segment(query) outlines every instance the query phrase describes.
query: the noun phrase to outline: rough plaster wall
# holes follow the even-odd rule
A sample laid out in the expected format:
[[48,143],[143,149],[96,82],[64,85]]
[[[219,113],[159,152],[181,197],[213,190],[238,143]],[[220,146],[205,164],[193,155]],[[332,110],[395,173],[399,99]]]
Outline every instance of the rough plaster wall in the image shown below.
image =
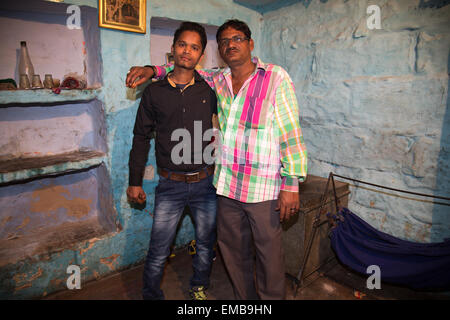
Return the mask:
[[[330,171],[397,187],[438,194],[449,193],[448,154],[449,116],[447,95],[448,83],[448,7],[417,9],[417,2],[381,1],[383,30],[369,31],[364,28],[367,1],[320,1],[312,0],[267,14],[263,25],[261,15],[236,4],[231,1],[175,1],[151,0],[147,12],[147,31],[145,35],[106,29],[101,30],[101,58],[103,65],[103,88],[99,98],[104,104],[108,137],[107,167],[111,179],[114,204],[124,231],[105,237],[92,239],[76,244],[73,248],[50,254],[44,260],[34,257],[3,269],[0,296],[4,298],[21,298],[45,295],[58,290],[66,289],[67,266],[74,264],[81,266],[82,287],[87,281],[142,261],[148,246],[154,191],[157,182],[150,166],[149,179],[144,181],[144,188],[149,195],[145,209],[131,209],[124,195],[128,179],[128,159],[135,116],[139,100],[123,84],[129,66],[150,63],[150,18],[154,16],[219,25],[229,18],[236,17],[249,23],[256,42],[255,54],[268,61],[280,64],[288,70],[295,82],[301,108],[303,128],[310,156],[310,174],[326,176]],[[371,195],[354,190],[351,207],[362,210],[371,223],[397,235],[419,240],[438,239],[448,232],[448,214],[428,205],[424,210],[415,202],[407,210],[381,194]],[[192,226],[188,220],[184,220],[177,241],[181,243],[192,237]],[[98,0],[72,0],[64,2],[97,7]],[[152,144],[148,165],[155,166],[154,149]],[[440,232],[433,224],[440,219],[442,223]],[[415,228],[422,228],[423,232],[417,232]],[[432,219],[433,228],[428,227]]]
[[108,272],[109,268],[102,263],[106,256],[101,253],[95,258],[87,259],[85,254],[99,238],[95,236],[115,231],[112,203],[103,201],[110,192],[106,170],[103,165],[87,171],[36,180],[27,183],[5,186],[0,189],[0,201],[3,208],[0,219],[0,226],[3,231],[0,241],[0,276],[1,284],[0,297],[5,298],[24,298],[44,295],[55,290],[66,288],[67,270],[68,265],[78,265],[81,269],[82,281],[98,276],[102,273]]
[[[2,209],[0,213],[0,220],[3,228],[0,233],[0,239],[4,240],[12,236],[16,235],[21,237],[26,236],[30,233],[37,233],[46,228],[48,228],[69,222],[76,222],[83,218],[85,220],[97,214],[94,210],[98,207],[96,197],[97,193],[95,180],[84,172],[82,175],[59,178],[56,185],[55,179],[50,179],[32,182],[27,184],[18,184],[2,188],[1,193],[0,202]],[[16,197],[20,194],[19,198]]]
[[[353,1],[337,0],[327,1],[311,0],[265,14],[262,35],[263,56],[265,60],[285,67],[293,79],[300,107],[302,125],[309,156],[309,173],[325,177],[331,172],[391,187],[429,194],[448,196],[450,188],[449,155],[450,141],[449,137],[450,119],[448,92],[448,67],[450,40],[450,5],[443,5],[443,1]],[[420,242],[441,241],[450,235],[450,220],[449,207],[354,188],[349,207],[375,227],[398,237]],[[377,4],[381,9],[381,30],[369,30],[366,25],[367,6]]]
[[49,107],[41,106],[0,108],[0,135],[2,139],[0,143],[0,159],[5,159],[23,156],[27,157],[53,155],[83,149],[90,150],[107,151],[101,136],[103,119],[101,106],[95,99],[88,103],[75,103]]

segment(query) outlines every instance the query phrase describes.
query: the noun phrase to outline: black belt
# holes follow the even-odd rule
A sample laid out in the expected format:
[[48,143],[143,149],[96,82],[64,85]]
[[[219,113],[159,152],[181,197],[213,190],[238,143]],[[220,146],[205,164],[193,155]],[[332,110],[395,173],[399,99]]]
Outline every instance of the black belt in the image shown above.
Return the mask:
[[205,168],[197,172],[188,173],[184,174],[181,173],[171,172],[167,170],[162,168],[158,168],[157,171],[159,175],[165,178],[176,181],[190,183],[194,183],[204,179],[210,176],[214,173],[214,165]]

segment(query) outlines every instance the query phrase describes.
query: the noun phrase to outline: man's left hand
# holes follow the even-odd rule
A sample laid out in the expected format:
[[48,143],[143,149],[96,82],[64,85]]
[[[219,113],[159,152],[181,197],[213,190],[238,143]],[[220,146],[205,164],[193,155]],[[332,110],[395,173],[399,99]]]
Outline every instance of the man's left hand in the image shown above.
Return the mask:
[[288,220],[299,211],[300,205],[299,193],[297,192],[280,191],[276,210],[280,212],[280,221],[282,222]]

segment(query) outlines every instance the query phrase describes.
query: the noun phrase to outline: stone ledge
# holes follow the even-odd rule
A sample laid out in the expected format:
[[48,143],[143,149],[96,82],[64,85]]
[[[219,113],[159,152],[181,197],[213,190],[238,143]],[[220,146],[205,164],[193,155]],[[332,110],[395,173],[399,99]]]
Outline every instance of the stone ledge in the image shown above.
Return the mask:
[[8,157],[4,157],[0,158],[0,184],[43,176],[84,169],[101,164],[104,160],[105,155],[103,152],[92,150],[79,150],[60,154],[41,157],[20,157],[16,158]]
[[89,89],[77,90],[79,89],[67,90],[63,89],[60,94],[55,94],[49,89],[27,90],[6,90],[0,91],[0,104],[7,105],[25,104],[38,103],[47,104],[63,102],[86,101],[92,100],[98,97],[102,89],[98,88],[99,89]]

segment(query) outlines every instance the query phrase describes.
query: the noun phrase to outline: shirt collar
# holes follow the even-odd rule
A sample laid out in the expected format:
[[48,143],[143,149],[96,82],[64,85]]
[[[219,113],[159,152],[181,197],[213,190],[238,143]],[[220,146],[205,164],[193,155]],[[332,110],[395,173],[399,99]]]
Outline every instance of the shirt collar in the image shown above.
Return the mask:
[[[252,62],[256,64],[255,73],[260,69],[264,71],[266,71],[267,67],[269,66],[257,57],[255,56],[251,58]],[[225,76],[229,75],[231,74],[231,70],[230,67],[227,67],[223,72]]]
[[[194,72],[194,76],[188,84],[186,84],[186,86],[181,90],[183,91],[188,87],[192,85],[194,85],[196,76],[196,72]],[[168,82],[172,87],[176,88],[176,83],[171,80],[169,76],[172,72],[170,72],[167,76],[167,78],[166,76]]]
[[269,66],[257,57],[253,57],[252,59],[252,63],[253,62],[257,64],[257,69],[261,69],[265,71],[266,71],[268,67]]

